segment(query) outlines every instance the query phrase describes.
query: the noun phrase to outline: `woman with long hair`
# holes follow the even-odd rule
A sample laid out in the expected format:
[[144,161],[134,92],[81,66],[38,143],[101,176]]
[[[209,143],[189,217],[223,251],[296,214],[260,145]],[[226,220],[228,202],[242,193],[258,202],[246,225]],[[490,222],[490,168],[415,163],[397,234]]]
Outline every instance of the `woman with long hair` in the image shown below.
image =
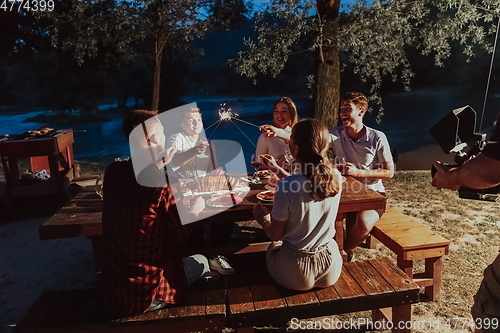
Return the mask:
[[[282,165],[284,161],[285,150],[288,146],[286,140],[282,139],[279,134],[287,138],[293,127],[298,121],[297,109],[295,103],[289,97],[281,97],[274,103],[273,110],[273,125],[262,125],[259,129],[263,132],[258,139],[255,156],[259,156],[264,154],[268,154],[272,156],[277,160],[279,165]],[[266,168],[265,163],[262,168]]]
[[341,271],[342,261],[338,246],[333,238],[335,233],[335,221],[338,209],[342,184],[341,175],[328,159],[327,152],[329,145],[329,132],[325,125],[314,119],[307,119],[299,122],[293,127],[289,143],[291,152],[298,167],[299,173],[281,179],[278,183],[274,199],[274,207],[271,213],[259,203],[254,206],[254,217],[263,228],[267,236],[274,241],[269,247],[266,256],[267,267],[274,280],[284,287],[295,290],[308,290],[314,287],[326,287],[336,283]]

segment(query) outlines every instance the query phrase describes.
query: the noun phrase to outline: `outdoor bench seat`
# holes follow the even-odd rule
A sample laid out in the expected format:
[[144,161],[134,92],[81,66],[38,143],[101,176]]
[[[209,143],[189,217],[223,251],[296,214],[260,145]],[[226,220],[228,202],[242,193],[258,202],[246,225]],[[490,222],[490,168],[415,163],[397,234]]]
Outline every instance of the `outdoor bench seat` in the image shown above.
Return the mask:
[[[103,316],[95,290],[81,290],[49,291],[43,294],[14,329],[16,333],[104,332],[221,332],[224,327],[231,327],[240,332],[252,332],[254,326],[288,322],[294,318],[308,318],[367,310],[373,310],[373,320],[386,319],[405,323],[411,321],[411,304],[419,301],[419,287],[394,264],[387,258],[345,263],[340,278],[334,286],[303,292],[292,291],[279,286],[274,282],[265,269],[264,252],[248,253],[233,256],[237,273],[230,276],[221,276],[195,282],[191,287],[186,305],[168,308],[136,316],[115,320],[109,320]],[[394,329],[393,332],[410,332],[410,329]],[[392,314],[384,309],[392,307]]]
[[[381,218],[375,225],[371,232],[371,236],[373,236],[397,255],[397,265],[421,287],[425,287],[425,293],[430,300],[439,301],[442,282],[442,257],[448,253],[450,241],[434,232],[424,225],[403,214],[395,209],[388,206]],[[425,259],[425,272],[416,274],[413,273],[413,260],[417,259]],[[374,243],[371,239],[368,243],[370,248],[374,248]]]
[[[316,288],[312,290],[302,292],[289,290],[278,285],[271,277],[267,271],[265,264],[264,253],[235,255],[230,260],[236,271],[235,275],[227,276],[227,293],[228,311],[227,325],[235,329],[239,332],[253,332],[253,326],[260,326],[272,324],[281,324],[295,320],[325,316],[368,310],[372,310],[372,321],[385,319],[404,323],[411,321],[411,304],[419,301],[419,287],[388,258],[384,258],[344,263],[340,278],[334,285],[326,288]],[[403,328],[393,330],[393,332],[408,332],[412,330]],[[246,256],[245,261],[237,258]]]
[[226,310],[224,295],[225,291],[223,279],[212,279],[208,280],[199,280],[190,286],[186,303],[181,306],[166,308],[156,311],[125,318],[110,320],[103,313],[97,290],[92,289],[48,291],[44,293],[15,327],[13,333],[55,333],[100,332],[104,333],[159,332],[221,332],[225,325]]

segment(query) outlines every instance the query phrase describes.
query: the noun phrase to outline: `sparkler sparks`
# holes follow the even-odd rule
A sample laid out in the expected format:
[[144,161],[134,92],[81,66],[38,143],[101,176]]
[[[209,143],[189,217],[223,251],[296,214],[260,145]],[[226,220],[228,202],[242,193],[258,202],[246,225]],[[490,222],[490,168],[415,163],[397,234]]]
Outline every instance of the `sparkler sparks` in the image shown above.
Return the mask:
[[226,103],[220,104],[220,106],[221,106],[218,111],[219,115],[219,119],[205,129],[205,131],[217,124],[217,126],[208,139],[210,140],[211,137],[215,132],[219,126],[223,121],[229,121],[241,131],[242,133],[249,141],[254,147],[255,145],[241,129],[236,124],[233,120],[237,120],[239,121],[258,128],[260,127],[256,125],[246,121],[237,118],[238,114],[234,113],[230,107],[226,107]]
[[219,110],[219,117],[221,121],[227,121],[238,116],[237,114],[233,113],[232,109],[230,107],[228,108],[225,107],[226,103],[222,104],[220,109]]

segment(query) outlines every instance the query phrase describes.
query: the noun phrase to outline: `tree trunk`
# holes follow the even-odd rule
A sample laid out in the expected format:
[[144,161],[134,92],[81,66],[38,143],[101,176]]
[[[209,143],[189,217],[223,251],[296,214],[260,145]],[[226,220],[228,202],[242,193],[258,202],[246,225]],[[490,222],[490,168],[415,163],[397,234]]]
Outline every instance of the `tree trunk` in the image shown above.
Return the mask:
[[329,127],[337,125],[339,104],[340,100],[340,71],[339,48],[338,44],[339,36],[339,27],[338,20],[340,0],[317,0],[317,8],[319,17],[322,21],[323,25],[322,35],[324,40],[329,39],[333,40],[331,44],[325,42],[318,48],[315,61],[315,74],[313,96],[313,117],[321,121]]
[[158,38],[155,42],[154,66],[153,77],[153,91],[151,105],[151,110],[158,110],[159,106],[160,97],[161,79],[160,80],[161,72],[161,65],[162,59],[163,49],[164,48],[157,44],[162,43]]

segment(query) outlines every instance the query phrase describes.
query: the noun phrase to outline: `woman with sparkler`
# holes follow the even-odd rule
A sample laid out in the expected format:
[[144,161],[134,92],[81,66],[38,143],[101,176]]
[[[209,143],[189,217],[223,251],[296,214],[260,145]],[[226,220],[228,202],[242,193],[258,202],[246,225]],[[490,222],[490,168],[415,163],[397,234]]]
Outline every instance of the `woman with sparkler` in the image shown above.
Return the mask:
[[[263,132],[258,139],[255,156],[259,156],[264,154],[268,154],[272,156],[277,160],[279,165],[283,165],[285,161],[285,153],[288,143],[280,137],[289,137],[293,127],[298,121],[297,109],[294,102],[289,97],[282,97],[275,102],[273,109],[273,125],[263,125],[258,128]],[[267,165],[263,163],[261,169],[268,169]]]
[[336,283],[341,271],[342,261],[338,246],[333,238],[335,231],[334,222],[337,214],[342,186],[340,173],[332,164],[327,155],[330,139],[328,128],[316,119],[307,119],[299,122],[293,127],[289,143],[291,152],[299,167],[299,173],[280,179],[274,197],[274,207],[271,213],[259,203],[254,206],[253,215],[268,237],[274,241],[267,250],[266,259],[267,268],[275,281],[284,287],[295,290],[308,290],[315,287],[326,287]]

